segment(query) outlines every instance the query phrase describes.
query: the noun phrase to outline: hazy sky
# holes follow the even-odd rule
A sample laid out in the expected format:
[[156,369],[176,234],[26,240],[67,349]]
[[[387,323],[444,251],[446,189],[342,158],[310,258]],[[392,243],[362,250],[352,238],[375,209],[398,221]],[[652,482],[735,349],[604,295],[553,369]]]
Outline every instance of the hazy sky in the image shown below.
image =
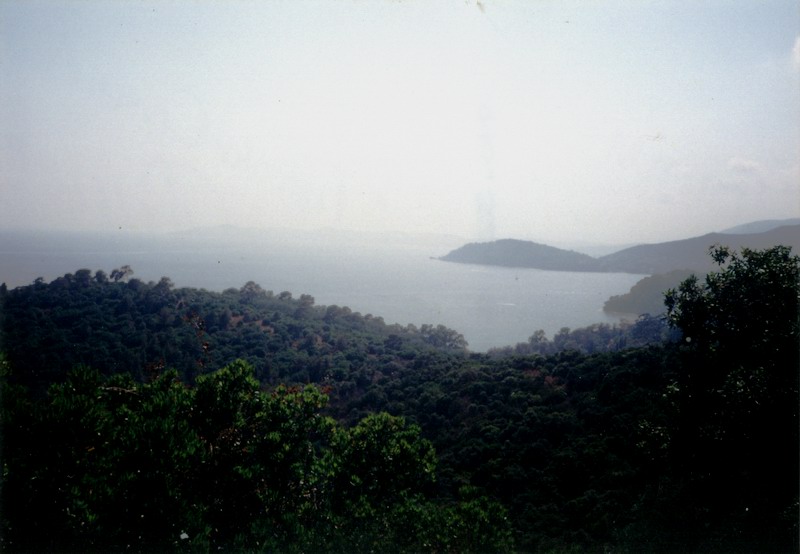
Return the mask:
[[76,229],[178,229],[227,223],[245,226],[413,231],[454,234],[480,239],[511,237],[547,241],[643,242],[683,238],[754,220],[800,216],[800,17],[797,1],[575,1],[321,1],[317,2],[87,1],[46,2],[2,0],[0,10],[0,226],[49,227]]

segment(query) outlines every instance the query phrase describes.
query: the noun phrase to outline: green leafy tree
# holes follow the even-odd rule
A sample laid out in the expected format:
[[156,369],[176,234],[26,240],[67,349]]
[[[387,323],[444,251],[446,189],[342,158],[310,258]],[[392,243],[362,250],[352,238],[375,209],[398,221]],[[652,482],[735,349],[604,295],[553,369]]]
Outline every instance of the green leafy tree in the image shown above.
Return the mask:
[[430,442],[421,438],[419,427],[407,424],[404,418],[381,413],[367,416],[352,429],[343,431],[335,437],[334,447],[337,451],[339,469],[338,486],[357,514],[368,513],[373,509],[388,505],[396,501],[402,493],[411,490],[421,491],[434,481],[436,461],[434,450]]
[[708,274],[703,281],[691,276],[666,295],[669,322],[683,333],[684,359],[673,390],[678,400],[679,422],[672,447],[678,474],[684,484],[682,502],[693,506],[695,516],[687,522],[703,530],[706,542],[721,541],[743,550],[755,547],[797,550],[798,446],[798,395],[800,291],[800,260],[788,247],[778,246],[760,251],[746,250],[736,253],[724,247],[714,247],[710,254],[721,270]]
[[430,324],[424,324],[420,327],[419,332],[424,341],[434,347],[457,351],[463,351],[467,349],[468,344],[463,335],[454,330],[448,328],[441,324],[434,326]]
[[263,392],[255,379],[252,366],[242,361],[237,361],[214,373],[198,378],[193,417],[195,426],[207,454],[207,463],[201,472],[206,486],[205,503],[209,506],[208,521],[212,529],[212,542],[222,545],[232,544],[249,549],[271,543],[276,547],[304,540],[304,527],[312,523],[323,503],[325,471],[322,467],[322,449],[328,444],[333,422],[319,413],[327,399],[314,387],[298,388],[278,387],[271,393]]
[[51,386],[46,402],[17,408],[16,421],[29,417],[27,442],[12,441],[13,454],[6,462],[9,489],[3,491],[4,500],[15,506],[9,529],[9,546],[12,550],[25,546],[51,550],[161,549],[180,539],[181,532],[197,533],[203,510],[193,500],[193,468],[203,464],[199,441],[188,425],[187,415],[192,396],[169,372],[148,385],[136,385],[129,378],[118,376],[106,380],[96,371],[80,366],[68,375],[66,382]]
[[405,419],[381,413],[368,416],[351,429],[339,428],[333,437],[332,447],[328,459],[332,491],[330,508],[332,528],[340,530],[331,534],[327,540],[343,551],[407,550],[411,548],[414,542],[399,530],[420,525],[421,512],[409,509],[410,504],[418,507],[424,504],[423,491],[434,480],[435,456],[431,443],[421,438],[418,427],[406,424]]

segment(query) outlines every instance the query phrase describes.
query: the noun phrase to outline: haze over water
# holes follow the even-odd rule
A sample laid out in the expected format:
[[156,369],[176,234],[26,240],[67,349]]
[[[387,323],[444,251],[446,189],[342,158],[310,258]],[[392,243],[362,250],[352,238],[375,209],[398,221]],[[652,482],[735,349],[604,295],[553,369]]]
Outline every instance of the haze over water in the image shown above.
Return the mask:
[[460,239],[452,237],[385,237],[381,240],[357,234],[339,235],[267,235],[260,233],[245,239],[212,235],[196,235],[131,237],[109,240],[82,234],[52,236],[48,241],[40,237],[34,243],[10,240],[0,250],[1,277],[10,287],[27,284],[41,276],[47,281],[83,267],[107,271],[125,264],[133,266],[135,278],[151,282],[168,275],[177,286],[189,286],[217,291],[255,281],[267,290],[312,295],[318,305],[339,305],[401,325],[442,324],[464,334],[473,352],[522,342],[540,328],[551,337],[563,326],[574,328],[600,322],[616,322],[619,318],[602,313],[602,305],[609,296],[625,293],[642,276],[616,273],[576,273],[454,264],[433,259],[460,245]]
[[[695,236],[750,221],[800,216],[800,38],[797,2],[578,1],[274,2],[7,0],[0,3],[0,221],[3,230],[82,231],[107,238],[122,233],[172,232],[221,225],[315,231],[302,247],[283,244],[238,253],[206,243],[181,250],[76,247],[68,242],[48,253],[19,250],[3,280],[22,285],[40,275],[49,278],[83,267],[107,270],[128,263],[144,281],[170,275],[177,284],[220,289],[253,280],[270,289],[312,294],[319,303],[343,304],[401,323],[442,323],[463,332],[475,350],[522,340],[539,328],[552,332],[604,320],[601,304],[610,295],[626,292],[637,277],[471,268],[430,261],[465,242],[512,238],[560,246],[661,242]],[[441,248],[353,248],[327,236],[342,231],[463,236]]]
[[624,244],[683,239],[749,221],[800,216],[800,38],[797,1],[661,0],[652,2],[560,0],[541,2],[502,0],[415,2],[292,1],[279,2],[4,0],[0,5],[0,217],[3,227],[111,232],[120,229],[171,231],[211,225],[454,234],[476,240],[514,238],[552,244],[582,241]]

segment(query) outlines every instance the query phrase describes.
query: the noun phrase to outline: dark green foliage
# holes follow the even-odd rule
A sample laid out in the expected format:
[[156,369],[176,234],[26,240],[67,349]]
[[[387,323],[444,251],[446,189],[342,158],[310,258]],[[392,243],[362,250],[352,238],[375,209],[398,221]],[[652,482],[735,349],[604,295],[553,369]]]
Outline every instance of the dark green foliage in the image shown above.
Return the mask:
[[15,289],[3,295],[2,346],[13,366],[20,369],[13,379],[44,391],[49,383],[59,380],[76,364],[88,364],[106,375],[125,372],[140,380],[156,375],[166,367],[177,369],[182,379],[192,382],[198,375],[220,368],[232,359],[244,359],[254,366],[259,381],[299,383],[326,382],[337,369],[351,375],[355,369],[368,375],[376,371],[377,358],[387,347],[420,349],[441,348],[463,351],[467,345],[461,335],[443,326],[424,325],[420,328],[385,324],[381,318],[355,313],[348,308],[316,306],[312,297],[306,294],[295,300],[287,290],[276,296],[253,282],[219,293],[193,289],[176,289],[166,276],[155,284],[127,278],[133,271],[127,266],[115,271],[110,282],[103,272],[97,272],[93,280],[88,269],[65,275],[48,284],[39,280],[30,286]]
[[442,325],[432,326],[434,325],[425,324],[420,327],[419,332],[422,338],[426,343],[438,348],[447,350],[460,351],[466,350],[468,344],[461,334]]
[[[692,277],[667,294],[667,319],[645,316],[630,325],[564,329],[551,340],[537,332],[528,343],[482,355],[468,353],[457,332],[433,325],[401,327],[336,306],[318,307],[309,295],[274,294],[253,283],[221,293],[173,288],[167,278],[157,284],[87,275],[86,271],[2,293],[5,348],[9,354],[2,380],[3,503],[3,546],[15,549],[134,550],[353,551],[468,552],[507,551],[732,552],[797,551],[799,294],[798,259],[784,247],[762,251],[712,252],[720,269],[701,280]],[[99,366],[99,373],[80,366],[67,376],[67,368],[82,362]]]
[[587,549],[598,544],[611,544],[634,517],[636,499],[644,493],[647,474],[645,451],[636,444],[646,436],[641,427],[642,421],[662,421],[667,352],[654,348],[588,357],[572,352],[550,357],[517,357],[495,362],[482,358],[450,365],[432,359],[425,372],[405,371],[378,384],[384,393],[376,403],[414,417],[440,454],[440,487],[452,494],[462,485],[476,486],[504,503],[515,526],[517,543],[523,550],[558,549],[578,544]]
[[489,349],[488,355],[495,358],[513,356],[538,354],[549,355],[568,350],[572,350],[588,354],[617,351],[629,348],[637,348],[652,344],[671,342],[677,339],[678,333],[671,330],[663,316],[653,316],[644,312],[633,323],[625,321],[612,325],[601,323],[578,329],[562,328],[550,341],[543,330],[536,331],[526,342],[506,347]]
[[[14,508],[5,513],[8,531],[4,540],[9,548],[100,550],[129,548],[147,549],[165,546],[183,531],[197,526],[203,511],[191,498],[195,469],[202,464],[201,443],[186,421],[192,404],[189,392],[175,380],[175,374],[167,374],[143,387],[120,375],[105,380],[96,371],[83,367],[72,371],[64,383],[52,385],[45,401],[18,408],[3,428],[8,454],[4,459],[5,485],[3,505]],[[18,424],[14,420],[28,423],[26,436],[17,436]]]
[[781,550],[793,544],[797,549],[798,455],[798,375],[800,371],[800,347],[798,325],[800,314],[800,259],[783,246],[761,251],[743,250],[740,255],[720,246],[710,252],[721,270],[708,274],[703,282],[692,276],[667,295],[670,322],[682,331],[684,339],[682,363],[671,390],[677,411],[677,428],[669,449],[682,492],[671,507],[677,511],[692,507],[692,516],[677,518],[684,531],[709,542],[708,548]]
[[[21,395],[3,406],[3,549],[42,551],[157,551],[172,550],[321,551],[354,552],[381,550],[403,551],[468,549],[509,550],[513,545],[506,515],[500,506],[478,495],[456,503],[437,502],[429,495],[435,474],[435,456],[431,443],[419,437],[419,429],[387,414],[372,415],[348,430],[320,413],[327,399],[316,387],[261,389],[248,364],[238,361],[200,379],[194,389],[183,385],[171,371],[141,385],[122,375],[104,379],[98,372],[81,366],[68,374],[66,382],[52,385],[45,400],[31,403]],[[4,379],[3,394],[25,392],[8,386]],[[490,525],[492,531],[476,533],[476,524]]]

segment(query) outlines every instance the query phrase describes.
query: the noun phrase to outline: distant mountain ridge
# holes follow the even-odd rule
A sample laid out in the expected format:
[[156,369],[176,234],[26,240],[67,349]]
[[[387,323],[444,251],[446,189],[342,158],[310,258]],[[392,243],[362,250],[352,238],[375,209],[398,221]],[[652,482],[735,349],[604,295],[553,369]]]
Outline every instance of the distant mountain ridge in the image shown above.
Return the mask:
[[737,250],[742,248],[757,249],[768,248],[779,244],[792,247],[795,252],[800,252],[800,224],[777,226],[765,232],[753,233],[711,233],[698,237],[661,243],[636,245],[598,258],[529,241],[506,239],[485,243],[471,243],[452,251],[439,260],[461,263],[567,271],[612,272],[644,274],[666,273],[675,270],[709,271],[714,267],[707,250],[715,244],[725,245]]
[[791,218],[793,219],[775,220],[762,220],[735,226],[721,231],[719,233],[728,234],[750,234],[766,232],[781,226],[794,225],[800,225],[800,218]]

